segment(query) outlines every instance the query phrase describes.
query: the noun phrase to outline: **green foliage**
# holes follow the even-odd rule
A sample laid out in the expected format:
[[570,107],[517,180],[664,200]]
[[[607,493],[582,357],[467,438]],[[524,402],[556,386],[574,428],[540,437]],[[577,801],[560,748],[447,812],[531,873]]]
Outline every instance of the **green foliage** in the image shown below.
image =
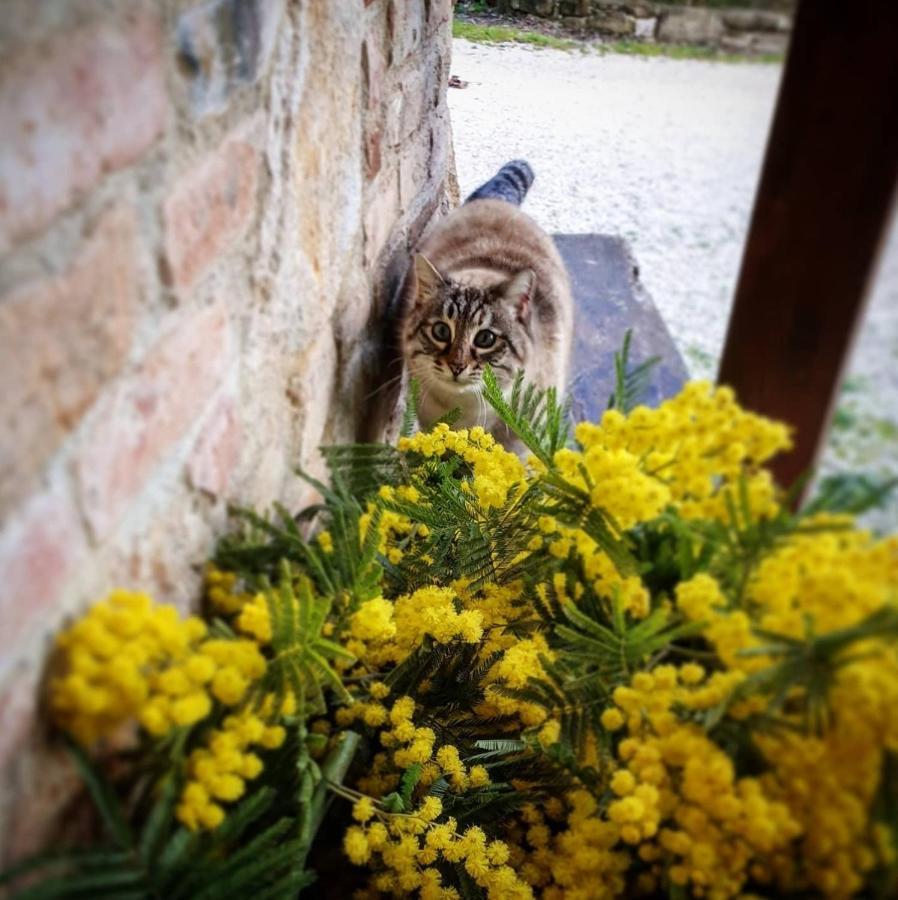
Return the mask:
[[317,591],[332,598],[338,613],[351,613],[363,602],[378,594],[382,570],[376,559],[376,518],[373,522],[366,541],[362,539],[360,524],[363,499],[372,485],[390,482],[391,477],[398,477],[399,462],[394,449],[372,444],[368,454],[364,446],[354,446],[324,451],[332,476],[332,488],[303,474],[318,490],[325,501],[305,511],[307,517],[314,516],[331,535],[333,550],[327,550],[317,541],[306,541],[294,516],[276,504],[274,515],[268,519],[250,510],[235,507],[231,513],[245,526],[220,540],[214,560],[218,566],[241,574],[250,585],[276,578],[284,560],[305,572],[312,580]]
[[774,661],[771,665],[748,677],[737,692],[737,697],[760,691],[770,696],[768,711],[775,714],[784,711],[789,706],[799,708],[807,730],[820,734],[830,722],[828,697],[839,670],[859,658],[854,645],[872,638],[898,638],[898,608],[884,607],[854,626],[831,631],[824,635],[815,634],[813,621],[807,618],[805,638],[799,639],[757,628],[754,633],[768,644],[742,652],[742,656],[768,656]]
[[[385,509],[407,516],[428,528],[430,532],[421,555],[405,558],[397,565],[384,564],[390,589],[397,593],[408,593],[423,585],[432,583],[434,571],[440,571],[447,582],[462,577],[471,579],[476,586],[488,581],[501,584],[521,576],[528,568],[527,561],[518,561],[522,545],[537,532],[537,496],[513,491],[502,506],[484,509],[463,490],[460,482],[461,466],[458,460],[422,462],[411,482],[419,492],[419,499],[412,501],[399,498],[379,501]],[[433,562],[421,561],[422,554],[428,556]]]
[[411,378],[409,383],[407,401],[400,429],[400,436],[406,437],[411,435],[414,431],[417,418],[417,414],[420,401],[420,382],[415,378]]
[[888,501],[898,484],[898,478],[878,479],[863,473],[846,473],[827,477],[821,481],[815,496],[804,508],[805,515],[821,512],[844,513],[852,515],[860,515],[872,509],[882,508]]
[[129,817],[112,784],[92,765],[83,751],[72,743],[69,748],[110,841],[90,850],[71,850],[33,858],[0,876],[0,886],[13,886],[26,875],[32,883],[12,893],[15,900],[101,900],[226,900],[251,895],[280,900],[290,900],[315,877],[302,866],[300,839],[295,836],[289,816],[266,821],[278,794],[272,787],[256,790],[231,811],[224,823],[215,831],[193,834],[178,824],[173,815],[179,786],[173,779],[162,785],[141,830],[133,833],[127,822]]
[[727,521],[709,520],[686,521],[673,515],[664,516],[660,525],[669,527],[680,541],[680,559],[688,551],[683,539],[701,548],[701,564],[719,580],[733,603],[738,606],[742,605],[746,588],[752,575],[760,561],[786,540],[796,535],[839,530],[845,526],[837,524],[816,524],[806,521],[815,510],[807,509],[796,514],[791,511],[795,496],[800,492],[801,483],[794,485],[776,513],[767,517],[757,517],[752,514],[746,481],[742,479],[724,495],[727,509]]
[[582,662],[604,679],[613,683],[621,683],[628,680],[633,671],[643,666],[654,655],[675,641],[700,632],[700,623],[671,624],[669,614],[659,607],[642,620],[629,622],[620,602],[615,598],[611,605],[610,626],[603,623],[605,616],[598,603],[582,604],[586,611],[567,600],[562,605],[563,613],[569,624],[556,624],[555,634],[563,643],[565,657]]
[[650,384],[652,371],[660,361],[660,357],[652,356],[636,366],[631,366],[629,358],[633,330],[627,329],[621,349],[615,353],[614,361],[615,371],[615,388],[608,402],[608,408],[617,410],[626,415],[642,402]]
[[265,591],[271,625],[274,656],[269,662],[265,674],[254,687],[259,699],[271,693],[275,698],[275,708],[279,710],[289,692],[295,697],[300,715],[325,712],[327,708],[322,689],[329,686],[338,700],[348,701],[349,695],[339,676],[331,667],[330,660],[337,658],[353,660],[354,656],[338,644],[323,637],[321,633],[331,609],[332,600],[312,593],[308,579],[303,575],[295,579],[287,560],[282,562],[281,576],[278,585]]
[[546,48],[566,50],[581,49],[582,45],[578,42],[549,35],[506,26],[490,25],[485,25],[462,21],[456,18],[453,22],[453,37],[467,40],[478,43],[494,44],[509,43],[523,43],[538,48]]
[[512,386],[509,398],[505,397],[491,368],[486,365],[483,375],[483,395],[507,426],[544,465],[551,466],[555,452],[568,444],[570,403],[560,403],[555,389],[540,390],[531,384],[524,387],[524,371],[518,372]]

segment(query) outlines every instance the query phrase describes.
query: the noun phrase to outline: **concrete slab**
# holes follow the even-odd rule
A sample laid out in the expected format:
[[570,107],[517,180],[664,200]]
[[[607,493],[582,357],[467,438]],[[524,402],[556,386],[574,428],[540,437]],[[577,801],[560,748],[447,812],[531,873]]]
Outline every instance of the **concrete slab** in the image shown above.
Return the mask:
[[638,269],[626,242],[618,237],[596,234],[558,234],[553,236],[570,274],[575,304],[575,329],[571,373],[572,412],[574,421],[598,419],[606,408],[614,386],[614,353],[620,349],[627,328],[632,330],[630,360],[635,365],[652,356],[659,356],[662,360],[654,367],[651,382],[643,402],[650,407],[677,393],[688,378],[688,371],[658,310],[640,283]]

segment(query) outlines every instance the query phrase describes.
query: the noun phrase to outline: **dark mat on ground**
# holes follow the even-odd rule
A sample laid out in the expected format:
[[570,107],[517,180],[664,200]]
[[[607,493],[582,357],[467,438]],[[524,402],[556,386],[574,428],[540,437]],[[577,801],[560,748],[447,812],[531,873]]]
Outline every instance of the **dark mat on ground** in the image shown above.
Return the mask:
[[652,356],[660,356],[660,362],[654,367],[650,385],[642,402],[654,407],[664,399],[677,393],[688,377],[688,371],[659,312],[639,281],[638,269],[625,241],[618,237],[596,234],[560,234],[553,236],[570,274],[575,302],[575,329],[571,373],[572,412],[574,421],[599,419],[614,388],[614,353],[620,349],[627,329],[632,329],[630,360],[633,366]]

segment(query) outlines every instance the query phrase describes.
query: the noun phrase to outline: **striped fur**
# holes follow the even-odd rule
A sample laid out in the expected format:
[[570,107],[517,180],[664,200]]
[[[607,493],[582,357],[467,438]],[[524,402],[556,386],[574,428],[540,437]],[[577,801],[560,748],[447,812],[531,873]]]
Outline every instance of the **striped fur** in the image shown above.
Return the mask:
[[533,182],[535,176],[529,164],[524,160],[512,160],[504,165],[492,178],[474,191],[464,202],[468,203],[482,199],[496,199],[503,200],[516,206],[520,206]]

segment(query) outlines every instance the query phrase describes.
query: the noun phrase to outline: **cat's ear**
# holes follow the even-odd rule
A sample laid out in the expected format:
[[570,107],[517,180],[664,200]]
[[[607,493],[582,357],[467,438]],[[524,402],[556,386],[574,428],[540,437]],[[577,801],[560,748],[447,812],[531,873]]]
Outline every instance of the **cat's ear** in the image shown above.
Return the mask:
[[532,297],[536,278],[534,271],[530,269],[524,269],[513,276],[505,285],[503,291],[503,296],[506,301],[513,309],[518,319],[525,325],[529,324]]
[[414,258],[415,287],[415,300],[419,303],[432,299],[437,293],[439,288],[445,283],[443,277],[431,262],[422,254],[416,254]]

